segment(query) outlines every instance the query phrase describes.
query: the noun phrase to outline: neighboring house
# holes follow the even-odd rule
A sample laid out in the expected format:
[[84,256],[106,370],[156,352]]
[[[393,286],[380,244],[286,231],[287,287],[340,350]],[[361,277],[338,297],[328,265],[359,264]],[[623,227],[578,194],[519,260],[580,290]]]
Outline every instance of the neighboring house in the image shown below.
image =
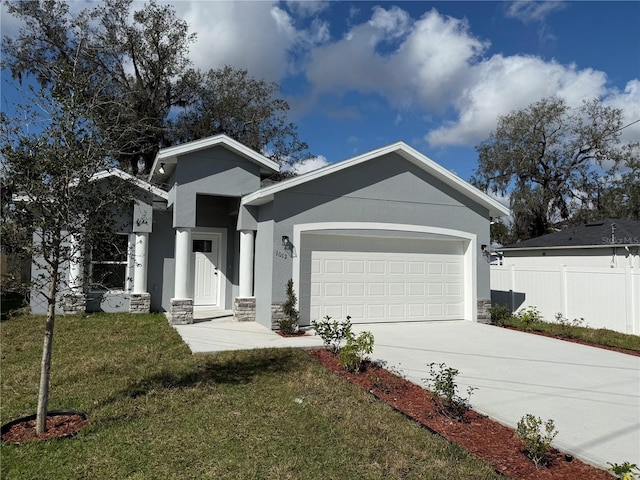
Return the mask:
[[[147,184],[130,215],[131,221],[121,234],[133,257],[117,259],[122,270],[119,283],[106,292],[88,292],[89,300],[78,309],[97,310],[166,311],[173,323],[192,323],[194,311],[233,310],[237,319],[253,319],[272,329],[272,319],[278,317],[288,279],[294,280],[302,326],[327,315],[340,320],[349,315],[353,323],[461,319],[473,321],[485,316],[490,294],[489,264],[483,253],[489,243],[489,218],[509,215],[507,208],[404,143],[396,143],[261,189],[261,180],[279,171],[278,164],[222,134],[159,151]],[[92,260],[94,271],[103,267],[100,258]]]
[[570,320],[583,318],[588,327],[607,328],[625,333],[640,334],[640,221],[621,219],[606,219],[585,225],[567,228],[560,231],[503,247],[499,251],[499,259],[491,265],[492,303],[510,306],[513,311],[531,306],[538,308],[547,321],[553,321],[557,312]]

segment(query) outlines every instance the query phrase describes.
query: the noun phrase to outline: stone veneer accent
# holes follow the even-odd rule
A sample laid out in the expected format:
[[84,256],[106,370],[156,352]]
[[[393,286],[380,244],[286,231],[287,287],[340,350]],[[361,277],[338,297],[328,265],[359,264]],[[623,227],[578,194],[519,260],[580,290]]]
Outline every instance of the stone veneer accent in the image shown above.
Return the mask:
[[234,297],[233,312],[233,317],[234,321],[255,321],[256,317],[256,301],[255,297]]
[[193,324],[193,299],[170,299],[169,321],[171,325],[176,325]]
[[271,329],[274,331],[280,331],[280,322],[285,316],[283,308],[283,303],[275,303],[271,305]]
[[490,299],[478,299],[477,302],[477,323],[491,324],[491,319],[490,309],[492,304]]
[[63,301],[63,312],[65,315],[69,314],[73,314],[82,313],[86,312],[87,300],[86,295],[82,294],[69,294],[64,296]]
[[150,302],[151,298],[150,293],[130,293],[130,302],[129,313],[150,313]]

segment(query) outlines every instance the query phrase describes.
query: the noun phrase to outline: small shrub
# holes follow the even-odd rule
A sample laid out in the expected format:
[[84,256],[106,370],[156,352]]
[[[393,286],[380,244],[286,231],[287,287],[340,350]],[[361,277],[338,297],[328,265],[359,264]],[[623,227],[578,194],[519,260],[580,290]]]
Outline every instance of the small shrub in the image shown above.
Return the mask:
[[527,456],[532,460],[536,467],[547,464],[548,460],[548,455],[551,449],[551,443],[558,433],[555,429],[554,422],[550,418],[544,425],[541,419],[531,414],[527,414],[518,422],[516,430],[517,436],[521,438],[525,446]]
[[636,464],[632,464],[629,462],[625,462],[621,464],[606,462],[610,466],[608,470],[616,476],[616,478],[623,480],[636,480],[636,475],[640,474],[640,470],[638,468]]
[[559,312],[555,314],[555,322],[560,325],[561,329],[565,334],[570,334],[571,328],[576,327],[586,327],[586,323],[584,318],[575,318],[572,320],[567,319],[569,318],[564,317],[562,313]]
[[512,317],[512,313],[510,308],[506,305],[501,305],[497,304],[490,307],[489,309],[491,321],[491,324],[499,326],[504,326]]
[[477,388],[471,387],[467,387],[467,397],[463,398],[458,395],[458,386],[455,379],[459,372],[456,368],[447,367],[445,363],[432,363],[428,365],[430,369],[430,377],[425,380],[429,389],[435,397],[442,413],[450,418],[460,421],[464,420],[465,413],[471,408],[470,403],[470,398],[473,392]]
[[362,367],[362,362],[366,359],[366,355],[371,354],[373,350],[374,338],[371,332],[366,331],[361,333],[356,337],[352,334],[347,338],[345,346],[339,351],[339,360],[341,365],[349,371],[356,373],[360,372]]
[[347,340],[352,337],[350,316],[347,316],[345,322],[331,321],[331,317],[327,315],[324,320],[320,321],[313,320],[312,324],[316,334],[322,338],[325,348],[329,349],[332,353],[337,354],[340,350],[342,342]]
[[299,313],[296,308],[297,300],[293,287],[293,280],[291,279],[287,282],[286,293],[287,299],[282,305],[284,317],[279,323],[280,331],[285,334],[292,334],[298,331]]
[[520,322],[525,330],[528,331],[532,329],[535,324],[543,321],[543,318],[540,312],[534,307],[529,306],[527,309],[521,311],[516,314],[516,317]]

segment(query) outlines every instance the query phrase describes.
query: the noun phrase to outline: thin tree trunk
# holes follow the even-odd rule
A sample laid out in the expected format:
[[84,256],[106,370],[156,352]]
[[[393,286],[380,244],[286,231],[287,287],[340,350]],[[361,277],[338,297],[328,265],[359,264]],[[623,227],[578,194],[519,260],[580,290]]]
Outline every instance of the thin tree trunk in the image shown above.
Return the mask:
[[41,369],[36,422],[36,433],[39,434],[46,432],[46,424],[50,377],[51,363],[55,317],[56,298],[58,277],[57,265],[52,276],[48,294],[49,293],[46,325],[41,364]]

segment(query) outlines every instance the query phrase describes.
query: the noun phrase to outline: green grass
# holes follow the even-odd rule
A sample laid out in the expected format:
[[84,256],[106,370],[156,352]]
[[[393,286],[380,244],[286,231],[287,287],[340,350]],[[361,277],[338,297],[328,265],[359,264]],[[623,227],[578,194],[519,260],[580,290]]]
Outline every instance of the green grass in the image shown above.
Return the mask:
[[[475,459],[462,448],[426,431],[363,391],[325,370],[303,351],[292,349],[231,352],[212,355],[192,355],[162,315],[95,314],[84,317],[57,317],[49,409],[70,408],[86,412],[92,424],[74,438],[30,444],[0,446],[2,479],[113,479],[186,478],[281,479],[376,479],[399,478],[443,479],[481,479],[500,478],[491,467]],[[24,315],[0,323],[2,346],[2,373],[0,417],[2,423],[35,412],[44,318]]]
[[533,322],[526,326],[516,317],[501,319],[500,325],[514,328],[525,331],[538,332],[587,342],[592,344],[626,349],[636,351],[640,351],[640,336],[631,334],[626,334],[606,329],[595,329],[582,326],[566,325],[544,321],[539,321]]

